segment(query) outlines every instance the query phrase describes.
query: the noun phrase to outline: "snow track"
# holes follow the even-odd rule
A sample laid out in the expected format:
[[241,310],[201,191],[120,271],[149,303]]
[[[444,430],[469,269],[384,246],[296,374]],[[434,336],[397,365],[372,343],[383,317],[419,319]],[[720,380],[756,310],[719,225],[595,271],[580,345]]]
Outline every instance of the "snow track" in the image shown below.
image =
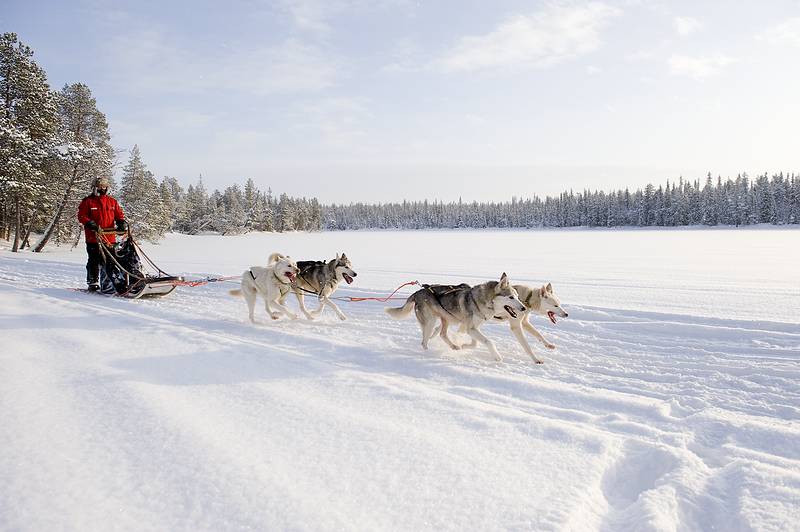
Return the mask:
[[[340,305],[350,319],[343,323],[327,311],[318,321],[269,321],[261,309],[259,326],[247,323],[244,302],[228,295],[227,282],[179,291],[161,300],[133,301],[72,292],[84,273],[78,261],[24,260],[0,256],[0,326],[4,328],[0,384],[0,526],[10,530],[209,529],[274,529],[751,530],[791,530],[800,520],[800,325],[604,308],[565,301],[571,316],[554,327],[540,319],[535,324],[559,349],[547,352],[532,343],[547,363],[533,366],[504,325],[485,326],[507,360],[496,364],[483,349],[450,352],[438,339],[423,353],[415,320],[392,321],[375,302]],[[372,292],[363,286],[347,295]]]

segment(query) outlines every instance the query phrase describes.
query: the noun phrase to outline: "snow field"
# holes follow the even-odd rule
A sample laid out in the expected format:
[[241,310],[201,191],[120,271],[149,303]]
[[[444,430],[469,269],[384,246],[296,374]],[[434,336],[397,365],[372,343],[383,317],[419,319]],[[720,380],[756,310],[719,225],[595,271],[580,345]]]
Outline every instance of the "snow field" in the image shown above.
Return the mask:
[[[0,493],[0,522],[5,529],[361,529],[790,530],[800,521],[800,334],[797,281],[788,275],[792,250],[777,252],[796,232],[681,232],[709,256],[738,239],[743,250],[758,249],[758,259],[736,256],[746,269],[760,260],[772,265],[771,275],[728,268],[709,280],[699,269],[715,264],[704,256],[680,259],[643,241],[660,238],[669,249],[672,233],[505,232],[341,233],[215,237],[170,236],[161,246],[146,246],[149,255],[169,273],[229,276],[279,250],[305,260],[346,250],[360,276],[341,295],[385,294],[405,280],[479,282],[507,270],[514,280],[552,281],[571,317],[554,326],[539,318],[533,322],[559,349],[550,352],[530,341],[547,363],[534,366],[503,324],[483,327],[507,359],[499,365],[482,349],[451,352],[438,339],[423,353],[415,320],[391,321],[377,302],[339,304],[350,319],[343,323],[327,310],[320,319],[271,322],[259,308],[260,325],[249,325],[244,301],[227,295],[234,282],[182,290],[162,300],[130,301],[72,292],[83,280],[83,250],[0,256],[0,322],[6,333],[0,363],[0,475],[8,484]],[[629,246],[639,244],[615,262],[606,254]],[[635,261],[634,254],[648,251],[652,261]],[[652,282],[655,270],[672,273]]]

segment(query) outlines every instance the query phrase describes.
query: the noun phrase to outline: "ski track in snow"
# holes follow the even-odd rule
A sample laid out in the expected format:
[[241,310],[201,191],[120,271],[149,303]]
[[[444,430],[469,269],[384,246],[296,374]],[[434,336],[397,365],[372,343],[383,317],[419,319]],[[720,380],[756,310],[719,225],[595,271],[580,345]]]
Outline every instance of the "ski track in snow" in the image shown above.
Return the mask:
[[[134,301],[73,292],[83,275],[83,264],[0,257],[0,295],[4,343],[0,389],[0,527],[7,530],[100,529],[269,529],[754,530],[797,530],[800,514],[800,325],[789,323],[707,317],[581,306],[565,301],[571,316],[554,327],[538,317],[533,322],[559,349],[550,352],[530,341],[547,363],[534,366],[503,324],[483,327],[506,359],[496,364],[484,348],[451,352],[437,339],[423,353],[415,320],[393,321],[382,313],[383,303],[339,304],[350,319],[342,323],[328,310],[318,320],[272,321],[257,307],[258,326],[247,322],[244,302],[227,294],[232,282],[179,291],[160,300]],[[336,295],[362,295],[373,291],[364,287],[340,290]]]

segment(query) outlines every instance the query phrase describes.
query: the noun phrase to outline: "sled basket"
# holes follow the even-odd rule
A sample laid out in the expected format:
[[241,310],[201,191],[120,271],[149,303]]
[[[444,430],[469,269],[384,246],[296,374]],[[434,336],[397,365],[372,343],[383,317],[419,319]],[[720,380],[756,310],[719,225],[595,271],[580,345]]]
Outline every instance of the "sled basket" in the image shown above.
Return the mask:
[[[146,297],[162,297],[174,291],[176,287],[184,281],[182,277],[168,275],[150,260],[134,239],[129,231],[100,231],[97,236],[102,240],[102,235],[112,232],[123,239],[114,243],[105,242],[100,247],[104,256],[103,266],[100,272],[100,292],[107,295],[114,295],[134,299]],[[147,273],[148,269],[155,273]]]
[[183,277],[171,276],[164,276],[160,277],[148,277],[144,280],[133,283],[128,291],[122,294],[125,297],[133,299],[146,298],[152,298],[165,296],[171,293],[177,287],[177,283],[180,283],[184,281]]

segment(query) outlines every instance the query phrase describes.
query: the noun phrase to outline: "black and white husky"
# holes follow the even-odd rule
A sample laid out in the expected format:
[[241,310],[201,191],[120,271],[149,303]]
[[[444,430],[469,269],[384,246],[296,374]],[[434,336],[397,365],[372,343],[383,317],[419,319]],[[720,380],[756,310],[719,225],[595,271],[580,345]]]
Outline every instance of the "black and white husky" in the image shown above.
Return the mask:
[[[330,306],[341,320],[345,321],[346,317],[334,302],[330,298],[337,288],[340,282],[344,281],[348,284],[352,283],[357,274],[352,268],[351,262],[343,252],[340,256],[337,252],[336,257],[329,261],[297,261],[299,272],[296,280],[292,288],[297,297],[300,309],[309,320],[320,314],[326,305]],[[317,296],[320,301],[319,307],[310,313],[306,308],[303,300],[305,294]]]
[[[298,316],[292,312],[284,305],[285,299],[297,277],[299,270],[298,265],[289,257],[276,252],[269,256],[266,267],[254,266],[242,273],[241,288],[228,292],[233,296],[244,296],[248,306],[250,322],[255,323],[254,310],[257,296],[261,295],[265,303],[265,309],[273,320],[277,320],[283,314],[295,320]],[[278,310],[273,310],[273,306]]]
[[402,307],[385,309],[390,316],[396,319],[404,318],[414,310],[422,331],[422,347],[427,350],[429,341],[437,331],[437,324],[441,324],[438,330],[440,336],[451,349],[456,350],[461,349],[451,341],[447,334],[449,325],[456,325],[473,338],[473,343],[478,342],[485,344],[497,361],[503,360],[494,343],[480,331],[480,326],[500,313],[506,315],[511,319],[517,319],[526,308],[519,298],[516,290],[504,272],[498,281],[491,281],[471,287],[465,284],[453,286],[443,285],[427,285],[410,296]]

